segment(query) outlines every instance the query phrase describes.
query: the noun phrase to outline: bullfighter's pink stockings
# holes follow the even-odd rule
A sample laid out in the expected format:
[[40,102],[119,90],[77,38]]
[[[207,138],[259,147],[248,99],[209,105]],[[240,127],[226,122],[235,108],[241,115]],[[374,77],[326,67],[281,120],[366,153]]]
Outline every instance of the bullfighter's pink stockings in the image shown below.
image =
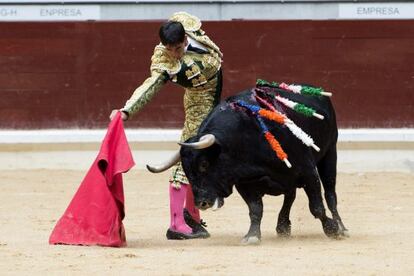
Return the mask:
[[170,183],[169,187],[170,203],[170,230],[177,232],[188,234],[192,234],[192,229],[186,224],[184,218],[183,209],[186,197],[188,187],[185,185],[181,185],[180,189],[175,189]]
[[200,214],[199,209],[196,208],[194,202],[194,196],[192,190],[191,184],[189,184],[188,187],[186,195],[186,198],[185,207],[188,211],[194,220],[198,223],[200,223]]

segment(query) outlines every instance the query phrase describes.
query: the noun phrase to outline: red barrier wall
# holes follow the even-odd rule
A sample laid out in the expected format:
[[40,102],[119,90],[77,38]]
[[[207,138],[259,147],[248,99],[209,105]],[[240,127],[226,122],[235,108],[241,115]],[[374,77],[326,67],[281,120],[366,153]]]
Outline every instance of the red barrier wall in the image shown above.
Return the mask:
[[[203,28],[224,52],[224,97],[254,85],[256,78],[278,81],[308,83],[320,86],[334,93],[333,100],[336,109],[339,126],[343,128],[356,127],[414,127],[414,20],[364,21],[330,21],[240,21],[204,22]],[[121,107],[133,91],[149,74],[150,59],[154,46],[158,41],[157,35],[160,22],[120,22],[34,23],[30,22],[0,23],[0,128],[34,129],[41,128],[106,128],[110,109]],[[144,110],[128,123],[127,127],[181,127],[183,118],[182,103],[182,90],[169,83]]]

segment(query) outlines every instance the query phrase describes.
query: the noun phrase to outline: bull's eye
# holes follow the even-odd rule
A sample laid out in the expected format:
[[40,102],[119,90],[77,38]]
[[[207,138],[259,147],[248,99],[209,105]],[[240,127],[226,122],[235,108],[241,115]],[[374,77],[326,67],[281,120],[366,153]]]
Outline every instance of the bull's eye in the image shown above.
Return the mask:
[[206,160],[201,160],[199,164],[199,171],[202,172],[206,172],[209,166],[209,162]]

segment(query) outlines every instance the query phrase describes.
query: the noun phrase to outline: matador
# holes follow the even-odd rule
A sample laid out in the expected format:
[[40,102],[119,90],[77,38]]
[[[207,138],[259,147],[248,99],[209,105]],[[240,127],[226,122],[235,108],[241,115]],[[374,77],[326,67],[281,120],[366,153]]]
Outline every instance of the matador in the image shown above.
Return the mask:
[[[185,89],[183,104],[184,104],[185,118],[183,130],[180,140],[183,142],[196,135],[200,124],[208,114],[219,102],[222,89],[222,78],[221,65],[223,56],[219,48],[205,33],[201,28],[201,21],[196,17],[184,12],[174,13],[161,27],[159,33],[161,42],[155,47],[150,68],[151,75],[137,88],[121,110],[123,119],[126,120],[142,109],[169,80]],[[210,236],[200,218],[199,210],[195,208],[193,196],[190,184],[179,161],[173,169],[170,179],[170,209],[171,223],[166,235],[168,239],[206,238]]]

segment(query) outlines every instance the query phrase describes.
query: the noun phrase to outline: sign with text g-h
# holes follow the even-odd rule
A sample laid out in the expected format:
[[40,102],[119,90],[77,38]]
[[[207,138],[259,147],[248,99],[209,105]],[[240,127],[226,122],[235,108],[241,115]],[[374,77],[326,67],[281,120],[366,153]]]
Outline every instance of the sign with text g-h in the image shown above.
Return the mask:
[[100,5],[26,5],[0,5],[0,21],[71,21],[94,20],[100,19]]

